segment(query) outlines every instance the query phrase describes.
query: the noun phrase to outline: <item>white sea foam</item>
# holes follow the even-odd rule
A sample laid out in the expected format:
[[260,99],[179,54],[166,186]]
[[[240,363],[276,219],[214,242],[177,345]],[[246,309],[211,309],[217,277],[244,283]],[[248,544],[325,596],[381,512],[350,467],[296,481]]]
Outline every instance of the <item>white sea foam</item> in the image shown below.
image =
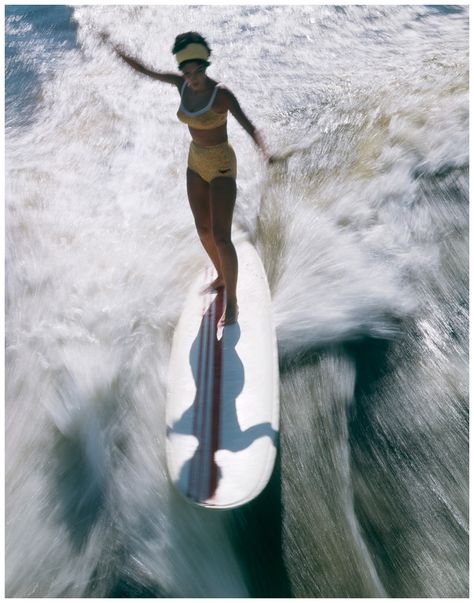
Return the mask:
[[[26,44],[14,60],[28,63],[43,81],[30,127],[16,123],[8,129],[6,166],[7,278],[7,587],[9,596],[109,596],[117,583],[171,596],[255,596],[242,556],[250,556],[261,537],[236,550],[226,518],[186,506],[169,487],[164,460],[164,412],[167,368],[172,335],[189,281],[205,262],[186,200],[185,173],[189,132],[175,119],[178,97],[174,89],[135,74],[99,42],[98,31],[108,30],[113,40],[154,68],[175,69],[170,51],[175,35],[185,28],[204,32],[213,47],[211,74],[227,83],[264,135],[271,150],[288,156],[274,166],[266,167],[251,141],[231,118],[228,131],[240,163],[235,226],[248,233],[260,251],[269,275],[281,361],[290,364],[303,352],[321,350],[363,337],[398,340],[404,321],[414,321],[429,308],[455,308],[467,260],[465,252],[465,170],[468,160],[468,73],[467,15],[464,9],[447,14],[437,7],[229,6],[86,6],[73,9],[80,49],[58,51],[52,73]],[[283,545],[294,593],[304,596],[372,596],[408,584],[405,596],[462,593],[463,570],[448,564],[432,538],[416,578],[401,566],[399,582],[390,583],[358,524],[354,507],[347,411],[357,386],[356,364],[337,351],[312,367],[282,376],[283,431]],[[382,431],[388,442],[395,424],[405,435],[404,413],[418,409],[436,455],[435,423],[461,430],[456,404],[449,412],[442,409],[467,393],[458,378],[466,361],[442,321],[420,321],[420,341],[437,348],[429,366],[413,363],[418,372],[379,394],[391,410]],[[315,503],[343,512],[340,531],[335,522],[323,541],[315,537],[311,516]],[[431,486],[464,527],[464,507],[448,499],[448,479],[463,480],[450,461],[446,475],[436,474]],[[324,425],[335,438],[327,450],[333,465],[312,462],[324,442]],[[27,19],[8,20],[8,34],[35,35]],[[429,372],[435,365],[444,404],[432,401]],[[315,579],[321,559],[334,567],[319,582]],[[303,479],[307,506],[290,489]],[[446,189],[427,190],[436,178],[446,178]],[[432,413],[425,421],[412,390]],[[292,429],[299,421],[310,426],[304,436]],[[350,572],[341,560],[346,549],[354,565]],[[436,568],[446,562],[444,578],[437,578]],[[423,524],[409,504],[417,530]],[[301,415],[292,416],[293,404],[301,404]],[[452,436],[452,450],[463,439]],[[331,471],[338,477],[331,490]]]

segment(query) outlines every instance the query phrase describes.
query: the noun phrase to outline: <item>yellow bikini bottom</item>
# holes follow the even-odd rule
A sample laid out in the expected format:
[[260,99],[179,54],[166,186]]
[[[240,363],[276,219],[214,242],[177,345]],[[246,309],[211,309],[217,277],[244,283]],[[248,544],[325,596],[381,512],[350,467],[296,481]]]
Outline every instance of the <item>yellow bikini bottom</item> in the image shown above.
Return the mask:
[[191,141],[188,158],[188,167],[199,175],[204,180],[209,183],[214,179],[220,177],[230,177],[235,179],[237,174],[237,164],[235,152],[230,144],[226,142],[210,147],[202,147]]

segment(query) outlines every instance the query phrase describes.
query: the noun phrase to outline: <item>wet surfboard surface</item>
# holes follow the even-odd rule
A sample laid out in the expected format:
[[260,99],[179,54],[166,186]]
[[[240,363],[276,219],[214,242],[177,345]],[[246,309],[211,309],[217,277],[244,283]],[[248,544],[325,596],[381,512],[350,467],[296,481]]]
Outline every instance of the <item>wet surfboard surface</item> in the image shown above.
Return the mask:
[[250,242],[242,239],[235,244],[239,260],[238,298],[239,314],[238,323],[222,327],[218,324],[225,308],[225,291],[202,293],[216,275],[214,269],[210,267],[200,273],[191,287],[174,335],[169,368],[166,415],[167,431],[167,462],[170,479],[181,494],[193,503],[207,507],[226,509],[237,507],[250,501],[262,491],[271,476],[277,451],[279,408],[279,386],[276,338],[272,319],[270,294],[264,269],[257,252]]

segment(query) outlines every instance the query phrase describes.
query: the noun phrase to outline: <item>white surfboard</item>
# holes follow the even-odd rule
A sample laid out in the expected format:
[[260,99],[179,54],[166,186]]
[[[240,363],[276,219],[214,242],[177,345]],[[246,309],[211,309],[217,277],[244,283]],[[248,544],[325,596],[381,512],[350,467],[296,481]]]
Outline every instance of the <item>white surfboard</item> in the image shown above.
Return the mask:
[[225,307],[225,291],[202,294],[202,290],[216,277],[214,268],[209,267],[201,273],[191,287],[174,335],[169,368],[166,416],[167,428],[167,462],[170,479],[180,493],[193,503],[207,507],[226,509],[237,507],[252,500],[263,490],[272,473],[277,447],[279,411],[279,386],[276,338],[272,320],[270,293],[265,273],[258,254],[250,242],[243,239],[235,241],[239,262],[238,294],[239,316],[237,324],[221,327],[217,325]]

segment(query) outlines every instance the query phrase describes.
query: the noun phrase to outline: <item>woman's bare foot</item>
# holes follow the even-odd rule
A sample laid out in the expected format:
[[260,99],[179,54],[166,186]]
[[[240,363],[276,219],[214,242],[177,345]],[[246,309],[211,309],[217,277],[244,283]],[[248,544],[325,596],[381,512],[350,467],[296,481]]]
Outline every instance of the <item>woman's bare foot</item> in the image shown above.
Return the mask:
[[201,293],[203,294],[210,293],[214,292],[220,289],[225,287],[224,279],[220,276],[218,276],[215,280],[205,287],[203,289]]
[[220,318],[220,323],[224,325],[229,325],[234,324],[238,321],[239,309],[237,303],[231,303],[227,302],[225,311],[221,319]]

